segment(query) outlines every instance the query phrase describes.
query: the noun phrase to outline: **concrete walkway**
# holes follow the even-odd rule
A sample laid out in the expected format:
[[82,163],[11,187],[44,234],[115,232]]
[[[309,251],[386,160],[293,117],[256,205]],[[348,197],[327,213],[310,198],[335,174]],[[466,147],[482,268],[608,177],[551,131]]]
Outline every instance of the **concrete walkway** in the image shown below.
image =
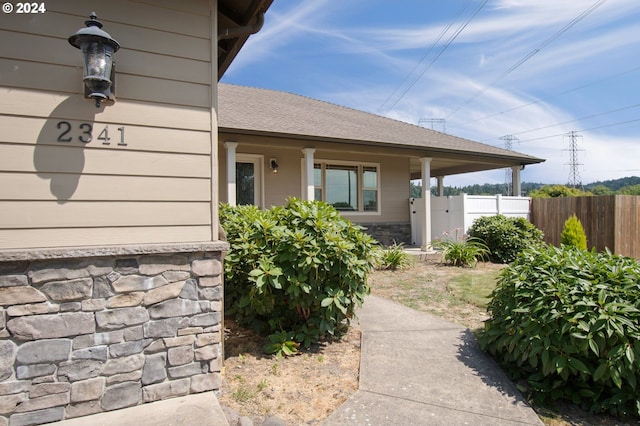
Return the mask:
[[225,426],[229,425],[216,397],[213,392],[201,393],[144,404],[128,408],[91,415],[47,424],[51,426],[189,426]]
[[374,296],[369,296],[358,314],[362,335],[360,382],[359,390],[325,421],[326,426],[347,425],[542,425],[541,421],[495,362],[480,350],[474,337],[468,329],[435,317]]

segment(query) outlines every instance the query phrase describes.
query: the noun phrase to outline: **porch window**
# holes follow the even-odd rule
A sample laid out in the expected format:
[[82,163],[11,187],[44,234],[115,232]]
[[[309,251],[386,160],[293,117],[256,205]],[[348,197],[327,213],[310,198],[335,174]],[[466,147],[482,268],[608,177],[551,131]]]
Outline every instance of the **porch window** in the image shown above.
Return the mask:
[[377,167],[364,166],[362,167],[363,185],[363,207],[364,211],[370,211],[374,212],[378,211],[378,176]]
[[378,198],[379,176],[379,165],[366,165],[341,162],[324,162],[314,164],[314,192],[316,200],[322,200],[334,206],[337,210],[345,212],[379,212]]

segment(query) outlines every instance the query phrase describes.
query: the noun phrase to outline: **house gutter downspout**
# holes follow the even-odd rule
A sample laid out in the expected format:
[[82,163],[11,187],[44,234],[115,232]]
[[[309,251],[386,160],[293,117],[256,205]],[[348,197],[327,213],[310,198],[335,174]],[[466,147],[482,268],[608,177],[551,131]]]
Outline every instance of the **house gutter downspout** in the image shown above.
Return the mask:
[[263,26],[264,22],[264,12],[259,12],[256,17],[256,23],[252,25],[238,27],[232,28],[228,28],[218,34],[218,41],[225,39],[234,38],[239,36],[250,35],[255,34],[260,31]]

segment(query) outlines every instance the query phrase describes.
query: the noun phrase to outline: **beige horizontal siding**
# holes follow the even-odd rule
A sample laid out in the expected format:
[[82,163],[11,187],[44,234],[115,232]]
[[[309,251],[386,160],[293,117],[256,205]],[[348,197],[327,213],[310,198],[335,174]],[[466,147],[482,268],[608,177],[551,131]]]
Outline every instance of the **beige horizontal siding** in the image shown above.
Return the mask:
[[111,175],[196,177],[207,178],[211,175],[209,156],[201,155],[174,154],[119,151],[115,148],[110,150],[90,149],[84,149],[80,147],[64,147],[40,145],[33,146],[19,145],[0,145],[0,170],[15,172],[50,173],[73,173]]
[[0,249],[83,246],[142,244],[211,241],[211,226],[173,226],[171,227],[150,227],[74,228],[24,229],[0,230]]
[[[70,146],[97,149],[109,150],[113,149],[172,153],[209,154],[211,151],[210,132],[172,129],[129,125],[124,128],[126,146],[117,145],[121,142],[120,123],[103,123],[91,121],[93,128],[93,139],[90,143],[86,144],[78,140],[80,126],[84,121],[66,119],[5,116],[0,115],[0,142],[19,144],[37,145],[48,145],[64,147]],[[73,136],[73,140],[69,142],[57,142],[58,138],[64,129],[57,128],[59,121],[67,121],[72,128],[67,137]],[[108,135],[110,139],[110,145],[105,145],[103,140],[97,139],[107,126]]]
[[107,8],[104,0],[56,0],[47,3],[48,12],[59,12],[78,17],[81,21],[85,19],[91,11],[95,11],[99,19],[105,23],[105,29],[109,32],[110,26],[118,24],[141,27],[145,29],[153,29],[169,33],[185,34],[208,39],[210,32],[209,16],[210,12],[210,2],[206,0],[168,0],[160,1],[154,0],[140,1],[118,0],[110,0]]
[[[161,79],[118,73],[116,79],[116,99],[121,100],[130,100],[156,102],[166,104],[173,104],[204,108],[210,105],[210,94],[206,85],[181,81]],[[0,73],[3,84],[18,88],[47,90],[54,86],[60,92],[65,92],[70,94],[77,93],[82,86],[82,69],[67,66],[46,64],[10,59],[0,59]],[[46,75],[46,79],[42,79],[42,75]]]
[[[80,96],[71,96],[60,93],[21,89],[14,89],[0,86],[0,112],[11,115],[64,119],[73,119],[81,121],[94,121],[168,128],[207,131],[211,131],[211,119],[209,109],[170,105],[147,102],[117,102],[113,105],[104,107],[102,111],[94,107],[93,102]],[[156,90],[162,90],[161,84]],[[80,78],[78,85],[82,84]]]
[[[42,173],[35,174],[29,173],[0,173],[0,200],[22,201],[29,200],[53,201],[57,199],[55,193],[68,193],[73,190],[72,199],[76,201],[98,201],[102,200],[119,201],[211,201],[209,178],[144,177],[140,177],[104,175],[93,175]],[[64,185],[75,185],[75,188],[65,188]]]
[[[91,245],[210,241],[213,218],[211,179],[218,171],[212,169],[212,127],[216,131],[211,109],[216,64],[212,64],[211,14],[216,2],[205,0],[168,1],[164,0],[86,0],[56,0],[47,3],[45,14],[13,15],[0,23],[0,219],[0,249]],[[122,46],[114,56],[116,67],[115,103],[98,108],[83,96],[82,52],[69,45],[67,37],[82,27],[90,11],[95,11],[107,30]],[[91,142],[83,143],[78,137],[86,138],[87,124],[91,126]],[[105,135],[108,127],[109,145],[97,137]],[[125,146],[119,144],[123,134],[118,128],[123,128]],[[64,143],[60,138],[72,138]]]
[[0,229],[57,228],[86,227],[140,226],[207,225],[209,218],[209,203],[197,203],[157,202],[153,203],[137,202],[71,202],[60,204],[54,201],[25,201],[9,203],[3,207],[3,212],[0,218]]
[[173,0],[130,0],[131,3],[150,4],[158,7],[162,7],[174,11],[179,11],[199,15],[206,15],[210,13],[209,1],[195,0],[183,0],[179,1]]
[[[130,74],[204,84],[208,84],[210,80],[211,66],[207,61],[190,59],[182,57],[122,48],[114,56],[119,79],[121,74]],[[80,69],[82,62],[80,51],[70,46],[65,38],[53,38],[42,35],[19,33],[6,30],[0,30],[0,39],[3,40],[2,57],[23,61],[31,61],[41,63],[74,66]],[[24,49],[24,45],[36,45],[41,46],[41,50],[36,55],[28,49]]]

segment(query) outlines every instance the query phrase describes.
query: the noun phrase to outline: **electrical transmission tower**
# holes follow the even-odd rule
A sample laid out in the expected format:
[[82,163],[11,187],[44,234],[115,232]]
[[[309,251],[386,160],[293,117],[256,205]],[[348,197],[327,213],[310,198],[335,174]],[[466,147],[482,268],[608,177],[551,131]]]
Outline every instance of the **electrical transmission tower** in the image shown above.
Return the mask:
[[425,123],[429,123],[431,126],[430,125],[431,130],[434,130],[434,124],[438,124],[442,125],[442,133],[446,133],[446,119],[440,118],[422,118],[421,120],[420,118],[418,125],[421,126]]
[[[513,177],[511,168],[505,168],[505,189],[506,195],[511,195],[513,186]],[[520,140],[512,135],[507,135],[499,138],[499,139],[504,141],[505,149],[512,150],[514,140],[516,143]]]
[[578,134],[577,131],[571,131],[562,137],[569,137],[569,149],[565,149],[564,151],[569,151],[570,155],[569,163],[565,163],[570,166],[570,170],[568,182],[568,186],[576,188],[582,187],[582,184],[579,172],[579,166],[583,165],[583,163],[579,163],[578,158],[578,151],[585,151],[582,149],[578,149],[578,138],[582,138],[582,135]]

